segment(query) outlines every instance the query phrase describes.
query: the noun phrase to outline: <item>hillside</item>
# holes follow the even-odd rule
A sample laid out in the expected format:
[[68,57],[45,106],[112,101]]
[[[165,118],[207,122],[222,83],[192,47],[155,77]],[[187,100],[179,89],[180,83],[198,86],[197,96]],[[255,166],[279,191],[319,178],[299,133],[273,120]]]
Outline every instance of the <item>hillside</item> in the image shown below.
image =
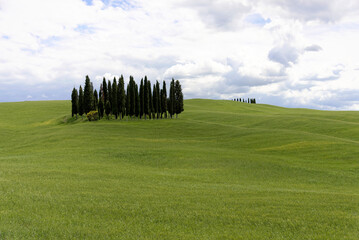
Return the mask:
[[305,109],[289,109],[266,105],[223,101],[193,99],[184,101],[185,109],[178,119],[119,121],[104,119],[98,122],[68,121],[71,110],[71,101],[0,103],[0,239],[218,239],[356,239],[359,234],[359,113],[309,110]]

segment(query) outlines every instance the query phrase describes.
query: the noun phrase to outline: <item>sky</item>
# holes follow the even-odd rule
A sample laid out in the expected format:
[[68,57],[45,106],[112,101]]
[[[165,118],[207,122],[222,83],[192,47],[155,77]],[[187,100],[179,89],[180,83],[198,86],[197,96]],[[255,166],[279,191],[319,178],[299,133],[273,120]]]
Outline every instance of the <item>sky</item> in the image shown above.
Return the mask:
[[224,99],[243,98],[256,98],[257,102],[282,106],[331,110],[359,110],[359,1],[353,0],[255,0],[96,0],[0,0],[0,102],[40,100],[61,100],[70,99],[72,88],[83,84],[87,74],[98,90],[103,77],[110,80],[123,74],[126,83],[131,74],[138,83],[146,74],[152,83],[173,78],[180,80],[185,99],[196,98]]

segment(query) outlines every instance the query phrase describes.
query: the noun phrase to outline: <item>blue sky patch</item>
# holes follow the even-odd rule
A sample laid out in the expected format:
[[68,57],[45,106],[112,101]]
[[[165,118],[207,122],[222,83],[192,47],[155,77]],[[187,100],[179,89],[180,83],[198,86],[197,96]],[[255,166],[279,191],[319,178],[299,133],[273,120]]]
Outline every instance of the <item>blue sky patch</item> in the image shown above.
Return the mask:
[[85,33],[90,34],[96,32],[93,30],[95,30],[94,28],[88,25],[84,24],[79,24],[81,25],[77,25],[77,26],[74,30],[81,33]]
[[248,15],[245,19],[245,21],[255,25],[263,26],[271,22],[271,19],[269,18],[265,19],[261,16],[263,15],[257,14],[250,14],[252,15]]
[[87,4],[85,5],[91,6],[93,4],[92,0],[81,0]]

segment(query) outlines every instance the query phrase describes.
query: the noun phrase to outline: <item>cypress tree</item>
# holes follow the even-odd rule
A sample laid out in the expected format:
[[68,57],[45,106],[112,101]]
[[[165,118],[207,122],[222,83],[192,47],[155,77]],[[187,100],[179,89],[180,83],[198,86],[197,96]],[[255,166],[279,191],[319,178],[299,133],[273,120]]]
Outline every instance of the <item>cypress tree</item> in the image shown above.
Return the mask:
[[109,116],[111,112],[111,106],[109,100],[107,100],[105,107],[105,112],[107,116],[107,119],[109,119]]
[[91,109],[89,110],[96,110],[95,100],[94,93],[93,83],[91,81],[90,84],[90,94],[92,95],[90,95]]
[[172,118],[175,112],[175,89],[174,91],[175,85],[173,77],[170,85],[169,105],[169,113],[171,118]]
[[144,114],[144,86],[143,79],[141,79],[140,88],[139,96],[140,106],[140,120]]
[[144,81],[144,109],[145,119],[147,119],[147,115],[149,114],[149,94],[148,83],[147,76],[145,76]]
[[81,115],[81,118],[84,113],[84,95],[81,84],[79,90],[79,112],[78,110],[80,117]]
[[149,105],[148,110],[149,118],[152,119],[153,105],[153,99],[151,91],[151,83],[148,79],[147,83],[148,87],[148,91]]
[[119,105],[118,109],[119,113],[122,115],[122,119],[125,115],[126,109],[126,98],[124,82],[123,76],[121,75],[118,86],[119,97],[118,101]]
[[103,89],[103,103],[105,104],[107,102],[108,98],[108,92],[107,85],[105,77],[103,79],[103,85],[102,83]]
[[128,83],[127,86],[126,102],[126,116],[128,117],[130,116],[131,102],[131,94],[130,87],[130,83]]
[[153,119],[155,119],[155,115],[157,112],[158,108],[157,99],[158,99],[157,95],[156,84],[154,84],[153,87],[153,95],[152,93],[153,99]]
[[163,113],[166,115],[163,117],[167,118],[167,96],[166,83],[167,82],[163,81],[163,87],[161,97],[161,103],[162,113]]
[[181,85],[179,81],[177,80],[176,79],[175,86],[175,107],[176,119],[180,113],[183,112],[183,95]]
[[138,89],[138,86],[135,82],[134,86],[135,84],[135,115],[137,119],[140,115],[140,101]]
[[107,84],[108,92],[108,99],[110,103],[110,112],[112,112],[112,89],[110,80],[108,80],[108,86]]
[[156,101],[157,109],[156,108],[157,115],[157,119],[159,119],[161,114],[161,100],[160,89],[160,85],[158,81],[156,81],[156,97],[157,97]]
[[117,106],[118,108],[117,95],[118,94],[117,83],[116,78],[114,78],[112,88],[112,102],[113,100],[112,108],[112,112],[115,116],[115,119],[117,119],[118,115],[118,110]]
[[134,116],[136,112],[136,88],[134,80],[132,76],[130,76],[130,81],[131,85],[130,88],[131,94],[130,98],[132,99],[130,99],[131,105],[131,116]]
[[91,84],[90,80],[88,76],[86,76],[84,91],[84,99],[83,97],[84,105],[84,113],[86,114],[92,110],[92,104],[93,93],[91,91]]
[[98,94],[96,88],[94,91],[94,107],[95,105],[94,109],[95,111],[97,107],[98,110]]
[[98,106],[98,110],[100,119],[103,118],[104,114],[104,106],[102,98],[100,98]]
[[75,114],[76,115],[76,119],[77,119],[78,107],[78,93],[76,88],[74,86],[71,97],[72,107],[72,118]]

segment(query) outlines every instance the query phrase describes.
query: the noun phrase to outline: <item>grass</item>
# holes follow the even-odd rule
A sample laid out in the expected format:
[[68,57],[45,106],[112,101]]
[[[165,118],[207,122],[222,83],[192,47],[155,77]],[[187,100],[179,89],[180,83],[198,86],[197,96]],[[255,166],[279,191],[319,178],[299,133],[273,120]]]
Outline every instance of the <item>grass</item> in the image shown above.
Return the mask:
[[358,239],[359,232],[359,112],[334,112],[303,109],[289,109],[266,105],[251,105],[237,102],[193,99],[185,101],[185,112],[177,119],[142,121],[111,121],[103,120],[96,122],[69,119],[70,101],[0,103],[0,239]]

